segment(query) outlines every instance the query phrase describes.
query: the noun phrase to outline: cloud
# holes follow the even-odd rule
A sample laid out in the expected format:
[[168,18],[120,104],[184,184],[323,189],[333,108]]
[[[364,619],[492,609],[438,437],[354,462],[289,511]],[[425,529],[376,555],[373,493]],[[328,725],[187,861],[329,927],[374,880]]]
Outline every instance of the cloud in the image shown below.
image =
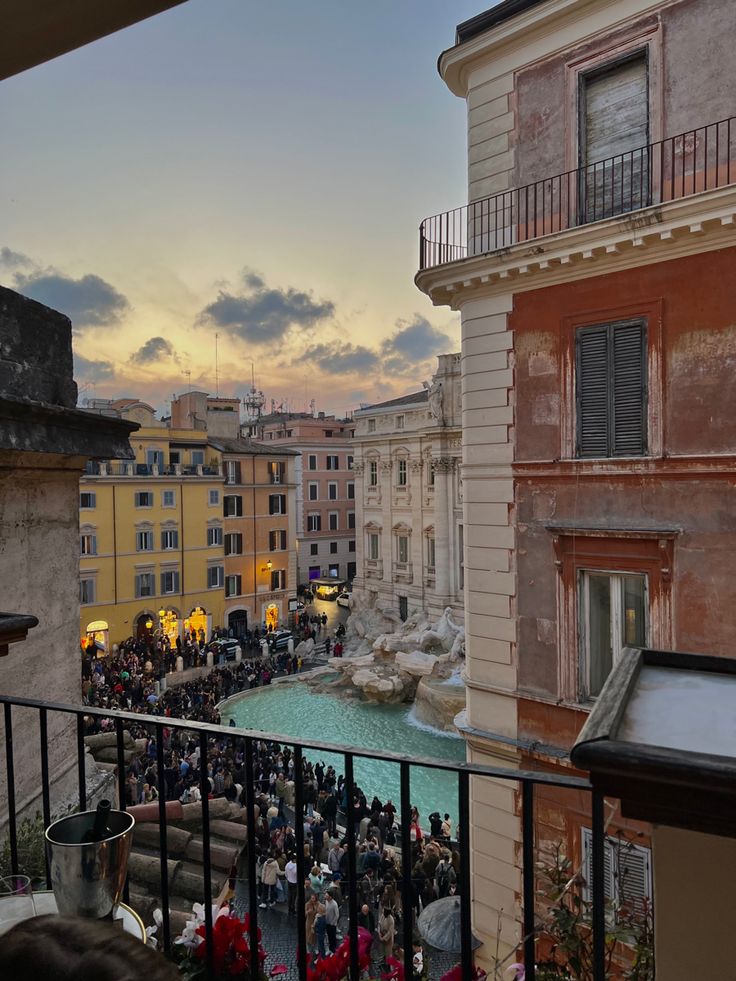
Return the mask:
[[77,330],[91,327],[116,325],[130,307],[127,298],[99,276],[88,274],[76,279],[52,270],[33,272],[29,274],[15,273],[16,288],[27,296],[63,313],[69,317]]
[[33,265],[32,259],[22,253],[14,251],[4,245],[0,250],[0,262],[7,267],[13,269],[20,267],[27,267]]
[[282,340],[291,329],[308,329],[332,317],[335,311],[334,304],[328,300],[315,300],[311,293],[292,288],[269,288],[258,274],[245,269],[242,277],[245,290],[236,294],[225,288],[219,290],[217,299],[203,309],[197,323],[222,329],[231,335],[245,341],[256,344],[273,343]]
[[362,345],[353,345],[349,343],[332,345],[320,344],[306,349],[296,363],[308,365],[315,364],[323,371],[330,374],[345,374],[375,370],[381,362],[377,353]]
[[87,381],[90,382],[109,380],[114,377],[114,367],[111,362],[102,360],[97,361],[87,359],[75,352],[74,355],[74,377],[77,382]]
[[146,341],[138,350],[131,355],[130,360],[131,362],[142,365],[157,361],[166,357],[172,357],[176,359],[175,350],[171,342],[160,336],[155,336]]
[[392,373],[403,373],[441,353],[450,353],[456,346],[452,339],[419,314],[415,314],[412,322],[398,321],[396,333],[381,344],[381,352],[384,358],[383,370]]

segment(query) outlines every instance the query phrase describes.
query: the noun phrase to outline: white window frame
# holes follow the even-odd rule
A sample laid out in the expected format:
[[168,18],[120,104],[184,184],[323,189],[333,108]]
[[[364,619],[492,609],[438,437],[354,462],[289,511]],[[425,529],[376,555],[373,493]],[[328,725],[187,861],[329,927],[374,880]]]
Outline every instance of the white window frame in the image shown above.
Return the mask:
[[378,475],[378,460],[370,460],[368,468],[368,481],[369,487],[378,487],[379,482]]
[[[91,510],[96,508],[96,493],[94,492],[85,491],[80,493],[80,505],[79,503],[80,510]],[[84,498],[88,498],[88,503],[83,503]]]
[[[243,536],[241,532],[230,532],[224,535],[223,542],[224,553],[226,556],[233,555],[243,555]],[[240,542],[236,541],[239,537]]]
[[224,538],[222,526],[216,525],[207,527],[207,547],[218,547],[223,545]]
[[[243,517],[243,495],[239,494],[231,494],[223,496],[223,514],[224,518]],[[233,509],[232,513],[228,513],[229,502],[233,502]],[[238,501],[240,502],[240,506],[238,508]]]
[[319,501],[319,483],[316,481],[310,481],[308,484],[308,501]]
[[348,481],[346,486],[347,498],[349,500],[355,500],[355,485],[354,481]]
[[205,458],[205,452],[202,448],[201,450],[192,450],[190,456],[192,466],[204,466]]
[[[150,491],[135,491],[135,507],[138,509],[149,509],[153,507],[153,493]],[[145,495],[149,503],[141,503],[143,495]]]
[[80,535],[80,556],[92,556],[97,555],[97,536],[95,532],[82,532]]
[[368,532],[367,557],[372,561],[377,561],[380,557],[380,540],[378,532]]
[[242,574],[230,574],[225,577],[225,596],[228,598],[242,595]]
[[628,578],[638,578],[644,580],[644,644],[648,642],[651,620],[649,608],[649,586],[647,572],[590,568],[578,569],[577,588],[578,609],[579,659],[579,697],[581,702],[593,700],[598,696],[591,694],[590,673],[591,660],[590,645],[590,597],[589,593],[590,575],[607,577],[610,582],[611,634],[612,668],[616,664],[625,645],[623,618],[623,579]]
[[208,494],[208,506],[213,507],[220,507],[220,492],[219,487],[215,489],[209,489]]
[[328,494],[328,500],[335,501],[339,499],[339,492],[338,483],[335,481],[329,481],[327,486]]
[[212,565],[207,568],[207,589],[223,588],[224,584],[224,566],[220,565]]
[[307,515],[307,531],[313,532],[316,531],[321,531],[321,512],[314,512]]
[[[161,498],[162,500],[162,508],[176,508],[176,498],[174,490],[163,490]],[[171,497],[167,500],[167,496]]]
[[404,488],[408,487],[408,462],[406,458],[400,457],[397,461],[397,487]]
[[310,543],[310,557],[319,556],[319,543],[315,542]]
[[96,601],[96,579],[91,577],[86,577],[79,580],[79,599],[80,605],[93,605]]
[[136,530],[136,552],[150,552],[155,550],[154,546],[153,529],[142,529]]
[[318,468],[318,459],[316,454],[308,454],[308,465],[307,469],[310,471],[316,471]]
[[339,455],[333,454],[328,454],[326,457],[326,469],[329,470],[335,471],[339,470]]
[[328,514],[328,531],[335,531],[339,530],[339,512],[330,511]]
[[175,550],[179,548],[179,532],[177,528],[164,528],[161,532],[161,543],[162,551]]
[[[180,578],[178,569],[165,569],[161,571],[161,595],[175,595],[180,593]],[[171,588],[166,588],[170,581]]]
[[[143,598],[154,597],[156,594],[156,577],[153,571],[136,573],[134,582],[135,588],[135,598]],[[150,592],[143,592],[142,586],[144,576],[150,584]]]
[[347,466],[347,470],[352,471],[354,468],[354,455],[347,455],[346,462]]

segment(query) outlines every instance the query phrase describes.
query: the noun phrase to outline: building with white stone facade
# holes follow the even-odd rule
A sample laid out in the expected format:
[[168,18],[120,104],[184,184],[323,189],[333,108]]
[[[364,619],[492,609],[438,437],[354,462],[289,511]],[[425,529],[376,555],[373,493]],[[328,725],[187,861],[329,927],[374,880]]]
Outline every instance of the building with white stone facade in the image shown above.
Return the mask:
[[375,603],[396,610],[404,620],[416,608],[438,617],[449,606],[458,622],[463,622],[463,564],[462,485],[460,476],[461,428],[460,355],[449,354],[438,357],[438,370],[421,391],[359,409],[354,414],[356,541],[357,574],[353,589],[371,594]]

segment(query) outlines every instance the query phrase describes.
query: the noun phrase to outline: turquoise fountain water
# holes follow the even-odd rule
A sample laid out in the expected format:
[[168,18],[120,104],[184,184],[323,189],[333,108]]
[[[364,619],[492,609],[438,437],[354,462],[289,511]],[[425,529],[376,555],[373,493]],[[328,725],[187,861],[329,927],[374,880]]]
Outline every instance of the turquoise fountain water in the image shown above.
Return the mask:
[[[386,751],[438,760],[460,761],[465,759],[464,740],[414,721],[410,705],[381,705],[342,699],[336,696],[314,692],[302,683],[270,687],[232,699],[221,708],[225,724],[231,718],[241,727],[282,734],[286,737],[335,743],[352,748]],[[427,816],[435,810],[450,813],[456,825],[458,812],[457,777],[454,773],[412,766],[411,773],[411,801],[419,810],[422,827],[428,827]],[[375,793],[383,802],[390,797],[398,807],[400,799],[399,765],[383,760],[370,760],[355,757],[355,778],[370,801]],[[338,773],[344,772],[344,757],[338,754],[322,754],[305,750],[305,756],[314,762],[320,760],[333,765]]]

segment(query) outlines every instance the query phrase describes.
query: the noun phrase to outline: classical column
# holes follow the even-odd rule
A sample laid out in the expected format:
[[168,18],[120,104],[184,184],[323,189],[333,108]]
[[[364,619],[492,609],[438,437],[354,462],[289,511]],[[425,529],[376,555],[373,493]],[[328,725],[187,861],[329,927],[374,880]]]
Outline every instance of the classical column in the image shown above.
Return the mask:
[[365,588],[365,540],[364,483],[364,465],[362,461],[355,461],[353,467],[355,496],[354,500],[355,518],[355,549],[356,575],[353,581],[353,590],[361,590]]
[[413,533],[410,542],[410,556],[413,578],[412,583],[414,594],[423,607],[426,608],[426,603],[424,598],[425,560],[426,549],[422,517],[423,492],[422,481],[423,462],[421,458],[411,459],[409,463],[411,490],[412,523]]
[[392,597],[394,592],[393,583],[393,571],[394,547],[392,503],[393,498],[392,477],[392,460],[388,459],[380,462],[379,466],[381,485],[381,495],[383,507],[382,533],[381,542],[381,555],[383,562],[382,582],[387,585]]
[[450,600],[450,566],[453,559],[450,548],[450,522],[449,513],[452,497],[451,484],[455,461],[452,457],[434,457],[433,462],[435,477],[434,506],[435,547],[435,590],[438,602],[444,605]]

